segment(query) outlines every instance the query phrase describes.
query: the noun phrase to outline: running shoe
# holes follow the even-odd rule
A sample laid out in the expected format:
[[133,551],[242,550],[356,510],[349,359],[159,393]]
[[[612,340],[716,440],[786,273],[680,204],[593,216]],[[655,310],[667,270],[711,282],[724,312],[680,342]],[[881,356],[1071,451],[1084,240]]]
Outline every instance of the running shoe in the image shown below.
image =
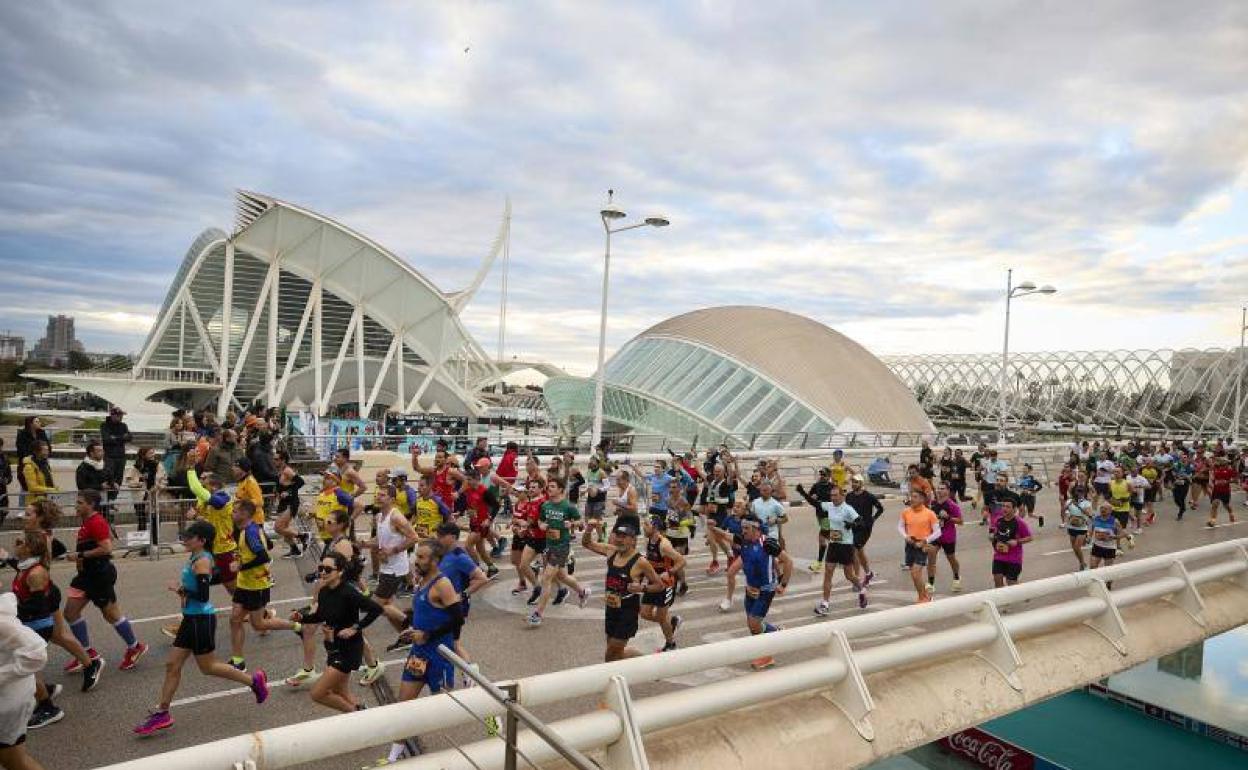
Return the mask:
[[159,731],[172,727],[174,723],[168,711],[164,710],[150,712],[148,717],[141,723],[137,726],[133,728],[133,732],[140,736],[149,736]]
[[509,538],[505,537],[501,537],[498,542],[498,543],[492,550],[491,555],[496,558],[501,556],[509,543]]
[[1045,525],[1045,518],[1043,515],[1039,515],[1041,516],[1038,516],[1038,522],[1040,527],[1044,527]]
[[764,656],[756,659],[750,662],[751,668],[755,671],[761,671],[772,667],[775,663],[774,657],[770,656]]
[[38,729],[62,720],[65,715],[64,710],[46,701],[44,704],[38,705],[32,713],[26,725],[28,729]]
[[816,561],[808,565],[809,571],[813,573],[818,573],[822,572],[824,567],[822,563]]
[[869,586],[874,577],[874,573],[870,571],[867,571],[864,577],[862,584],[865,587]]
[[138,642],[133,646],[127,649],[119,666],[119,670],[130,670],[135,667],[139,659],[149,651],[149,646],[142,642]]
[[1206,521],[1206,522],[1205,526],[1208,528],[1212,528],[1216,527],[1216,523],[1213,521]]
[[821,599],[816,605],[814,609],[814,615],[822,617],[829,615],[829,603]]
[[591,594],[591,590],[589,586],[584,586],[578,594],[578,607],[582,609],[584,608]]
[[1135,539],[1133,535],[1128,535],[1127,541],[1129,549],[1135,549]]
[[399,636],[385,648],[385,652],[392,652],[403,648],[412,644],[402,636]]
[[[83,669],[83,665],[75,658],[71,658],[69,662],[63,667],[63,673],[77,673]],[[100,655],[94,648],[88,648],[86,652],[90,660],[102,659]]]
[[728,599],[724,599],[718,606],[719,611],[725,613],[731,611],[731,603]]
[[180,627],[180,622],[174,622],[176,623],[162,625],[160,630],[163,635],[171,639],[176,639],[177,634]]
[[955,593],[960,593],[962,589],[962,585],[960,579],[954,579],[952,583],[952,591]]
[[529,616],[527,620],[527,624],[531,627],[537,627],[541,625],[542,621],[542,616],[536,612],[532,612]]
[[499,572],[499,568],[495,565],[491,564],[487,566],[486,572],[487,578],[493,579]]
[[[670,623],[672,628],[673,637],[675,635],[679,627],[683,621],[683,618],[677,614],[673,614],[670,619]],[[674,648],[674,641],[673,643],[672,643]]]
[[297,687],[305,683],[315,681],[320,675],[313,669],[305,669],[301,668],[294,674],[284,680],[286,685],[292,687]]
[[523,581],[511,590],[511,596],[518,596],[529,590],[528,587]]
[[860,609],[865,609],[868,605],[868,601],[867,594],[861,590],[858,594],[858,602]]
[[677,596],[683,596],[687,594],[689,590],[689,586],[687,582],[682,582],[678,585],[677,592]]
[[252,676],[251,688],[256,699],[257,704],[263,704],[268,698],[270,693],[266,674],[263,669],[257,669]]
[[296,547],[291,547],[282,556],[283,559],[292,560],[298,559],[302,556],[302,552]]
[[917,600],[915,604],[921,604],[930,603],[933,601],[930,594],[925,594]]
[[562,604],[568,595],[569,589],[565,587],[560,587],[557,592],[553,600],[553,605],[558,605]]
[[534,586],[530,595],[526,603],[530,606],[536,605],[542,593],[542,587],[539,585]]
[[365,666],[363,675],[360,678],[359,683],[364,686],[370,686],[380,678],[384,672],[383,668],[379,662],[372,666]]
[[245,672],[247,669],[245,659],[238,657],[231,657],[228,661],[229,665],[239,671]]
[[712,561],[708,566],[706,570],[708,575],[714,575],[719,574],[722,570],[722,568],[718,561]]
[[926,587],[927,593],[930,595],[934,595],[936,588],[934,582],[927,582]]
[[[81,691],[88,692],[95,688],[99,681],[105,662],[103,658],[92,658],[90,664],[83,669],[83,681]],[[60,688],[60,685],[55,686]]]

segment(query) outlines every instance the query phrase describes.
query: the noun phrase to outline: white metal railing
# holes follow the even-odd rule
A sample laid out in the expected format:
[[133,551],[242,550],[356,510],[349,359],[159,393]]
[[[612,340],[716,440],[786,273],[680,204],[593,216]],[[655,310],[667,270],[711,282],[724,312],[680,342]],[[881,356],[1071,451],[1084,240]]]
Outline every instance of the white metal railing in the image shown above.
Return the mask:
[[[1238,539],[1164,555],[911,606],[630,659],[531,676],[515,681],[518,702],[530,708],[583,697],[603,697],[607,707],[549,725],[563,741],[581,751],[607,749],[608,767],[618,770],[646,765],[640,740],[647,733],[815,689],[829,689],[831,700],[849,716],[863,740],[874,738],[869,716],[875,707],[864,676],[955,654],[975,653],[990,662],[1015,689],[1022,689],[1015,671],[1022,663],[1014,639],[1081,623],[1092,627],[1125,656],[1129,631],[1118,610],[1168,596],[1199,626],[1205,627],[1199,584],[1231,578],[1248,591],[1248,539]],[[212,770],[251,760],[265,769],[289,767],[471,723],[487,715],[502,716],[507,709],[480,687],[346,715],[338,715],[221,740],[111,766],[110,770]],[[819,650],[819,657],[744,677],[716,682],[633,701],[629,692],[633,686],[772,656]],[[410,759],[395,766],[409,770],[504,768],[506,747],[496,740],[488,740]],[[930,622],[946,624],[941,629],[855,650],[853,640]],[[558,759],[553,748],[531,732],[521,732],[517,748],[534,763]],[[1106,582],[1146,577],[1142,582],[1109,591]],[[1024,603],[1041,600],[1045,605],[1026,609]]]

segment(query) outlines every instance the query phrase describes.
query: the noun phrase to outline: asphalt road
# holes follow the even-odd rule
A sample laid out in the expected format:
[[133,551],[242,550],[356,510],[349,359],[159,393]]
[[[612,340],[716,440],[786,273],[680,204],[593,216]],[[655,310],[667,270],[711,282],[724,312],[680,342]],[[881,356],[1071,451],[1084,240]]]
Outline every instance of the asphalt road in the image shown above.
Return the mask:
[[[109,662],[100,686],[90,694],[79,693],[79,676],[60,673],[68,657],[58,647],[49,650],[48,681],[66,684],[59,702],[67,711],[66,719],[29,735],[29,750],[48,767],[63,770],[94,767],[244,733],[331,715],[300,690],[277,683],[267,704],[257,707],[248,691],[226,682],[204,677],[188,664],[173,709],[176,726],[155,738],[139,739],[129,731],[156,702],[170,641],[159,632],[160,625],[177,617],[177,601],[164,587],[176,577],[183,559],[165,555],[159,562],[137,557],[119,560],[119,596],[138,634],[153,647],[134,671],[118,671],[123,644],[92,607],[87,610],[93,642]],[[476,602],[463,638],[467,649],[489,678],[500,680],[598,662],[603,652],[601,588],[605,564],[603,558],[578,550],[576,577],[590,582],[597,595],[583,611],[572,604],[550,608],[542,628],[526,628],[524,598],[511,596],[515,573],[508,566]],[[712,642],[747,634],[739,596],[731,612],[721,613],[716,607],[724,595],[724,577],[706,577],[707,553],[699,541],[690,561],[691,590],[674,608],[685,620],[677,638],[682,647]],[[774,602],[771,619],[786,627],[825,621],[812,615],[822,578],[806,569],[814,552],[815,521],[809,507],[792,508],[785,535],[799,568],[787,594]],[[900,566],[902,543],[894,528],[900,502],[893,500],[867,548],[877,577],[870,590],[869,613],[914,602],[914,592]],[[1241,523],[1208,530],[1203,525],[1207,507],[1176,523],[1172,504],[1161,504],[1157,524],[1146,531],[1124,561],[1248,535]],[[1065,532],[1056,526],[1056,498],[1046,489],[1040,501],[1050,520],[1026,548],[1023,581],[1069,572],[1076,566]],[[296,637],[277,631],[264,638],[248,637],[248,666],[264,668],[275,683],[294,671],[301,657]],[[958,537],[965,593],[992,587],[985,531],[970,514]],[[304,596],[297,563],[278,559],[275,569],[274,605],[283,611],[299,606]],[[637,689],[636,696],[750,673],[747,666],[718,669]],[[316,768],[356,768],[385,755],[385,745],[372,750],[309,765]],[[479,740],[480,729],[466,729],[422,737],[428,749],[448,748],[452,742]],[[832,619],[861,612],[839,576],[833,598]],[[644,622],[634,646],[649,653],[662,645],[658,628]],[[379,621],[367,634],[379,650],[394,637],[387,623]],[[578,713],[585,704],[567,703],[538,712],[552,720]],[[949,595],[949,570],[942,557],[936,598]],[[218,651],[228,653],[228,622],[219,617]],[[391,653],[386,675],[397,690],[399,653]],[[54,579],[64,588],[70,579],[68,564],[54,566]],[[856,642],[865,645],[924,630],[914,627],[884,637]],[[214,595],[219,607],[227,605],[224,591]],[[1246,511],[1238,493],[1234,501],[1239,511]]]

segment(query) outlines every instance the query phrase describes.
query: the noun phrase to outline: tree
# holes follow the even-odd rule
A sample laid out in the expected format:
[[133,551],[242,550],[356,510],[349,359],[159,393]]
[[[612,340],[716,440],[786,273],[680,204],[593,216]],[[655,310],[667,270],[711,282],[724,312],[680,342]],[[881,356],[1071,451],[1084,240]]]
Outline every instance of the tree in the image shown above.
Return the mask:
[[74,370],[85,370],[93,368],[92,360],[84,353],[77,351],[70,351],[67,360],[67,368]]

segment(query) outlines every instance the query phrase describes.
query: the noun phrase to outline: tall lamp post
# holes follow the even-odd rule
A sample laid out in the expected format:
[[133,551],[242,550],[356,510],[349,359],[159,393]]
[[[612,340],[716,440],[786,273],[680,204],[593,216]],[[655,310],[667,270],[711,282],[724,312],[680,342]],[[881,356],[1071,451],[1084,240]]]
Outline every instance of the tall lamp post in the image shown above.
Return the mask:
[[1248,307],[1243,307],[1241,311],[1241,334],[1238,354],[1235,399],[1234,418],[1232,429],[1233,443],[1238,446],[1240,439],[1240,428],[1242,405],[1242,394],[1243,374],[1245,362],[1244,358],[1245,332],[1248,328]]
[[643,227],[664,227],[670,224],[669,218],[659,216],[652,216],[639,223],[613,228],[612,223],[625,218],[627,214],[613,203],[613,190],[608,190],[608,201],[600,212],[605,234],[605,249],[601,303],[600,329],[594,397],[593,418],[591,438],[591,450],[599,444],[601,439],[603,418],[603,405],[605,386],[605,343],[607,324],[607,317],[611,247],[611,238],[613,234]]
[[1026,296],[1034,294],[1043,294],[1047,295],[1056,293],[1057,289],[1050,285],[1037,286],[1034,282],[1026,281],[1015,287],[1012,283],[1012,268],[1007,270],[1007,287],[1004,338],[999,388],[998,444],[1006,443],[1005,431],[1007,403],[1006,394],[1008,378],[1009,360],[1010,306],[1013,298]]

